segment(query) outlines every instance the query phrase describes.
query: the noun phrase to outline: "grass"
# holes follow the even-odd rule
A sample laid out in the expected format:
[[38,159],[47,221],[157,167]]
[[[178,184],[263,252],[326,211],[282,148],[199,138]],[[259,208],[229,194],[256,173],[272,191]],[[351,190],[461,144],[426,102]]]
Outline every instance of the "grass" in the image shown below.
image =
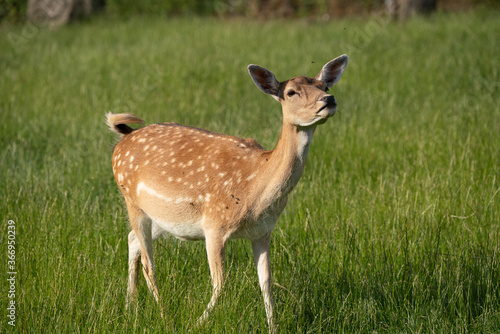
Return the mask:
[[[280,106],[253,86],[245,65],[255,63],[270,69],[282,80],[295,75],[315,75],[326,61],[347,52],[351,61],[340,83],[334,89],[341,111],[316,131],[304,174],[273,234],[272,247],[275,304],[279,327],[282,333],[434,333],[497,332],[500,327],[500,98],[500,46],[498,42],[499,12],[478,12],[463,14],[439,14],[427,19],[416,18],[402,26],[377,18],[331,22],[285,21],[258,22],[187,18],[138,17],[125,20],[102,18],[52,31],[32,26],[0,26],[0,142],[2,231],[0,241],[5,255],[7,251],[7,221],[16,221],[16,328],[7,324],[7,257],[1,287],[0,332],[163,332],[186,332],[203,310],[211,295],[209,272],[203,243],[187,243],[168,238],[155,244],[160,292],[167,317],[163,319],[141,276],[137,309],[125,311],[128,225],[124,203],[112,177],[110,157],[116,138],[103,124],[105,112],[133,112],[150,122],[171,121],[254,139],[271,149],[279,137],[281,122]],[[193,332],[210,333],[267,333],[265,313],[248,242],[234,241],[229,244],[227,282],[213,317],[206,327]]]

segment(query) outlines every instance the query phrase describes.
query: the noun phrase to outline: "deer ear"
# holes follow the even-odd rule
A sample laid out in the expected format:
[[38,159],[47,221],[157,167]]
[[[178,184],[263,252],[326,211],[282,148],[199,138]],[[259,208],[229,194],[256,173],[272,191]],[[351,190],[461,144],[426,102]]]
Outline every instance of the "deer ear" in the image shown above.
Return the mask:
[[348,56],[344,54],[336,58],[325,64],[319,73],[316,77],[316,79],[321,81],[326,84],[329,89],[338,82],[342,75],[348,63]]
[[272,96],[279,101],[279,96],[278,98],[279,90],[279,83],[272,72],[264,68],[257,65],[248,65],[248,71],[254,82],[259,89],[265,93]]

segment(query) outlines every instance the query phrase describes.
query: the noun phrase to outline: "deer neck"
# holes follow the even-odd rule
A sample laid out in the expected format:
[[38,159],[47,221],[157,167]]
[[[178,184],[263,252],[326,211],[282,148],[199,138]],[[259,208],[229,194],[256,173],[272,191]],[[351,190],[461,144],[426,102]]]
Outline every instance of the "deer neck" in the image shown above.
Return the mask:
[[281,135],[277,145],[271,154],[269,167],[270,171],[274,171],[277,178],[277,182],[282,185],[282,190],[285,196],[294,188],[301,176],[304,168],[315,127],[301,128],[291,124],[284,123]]
[[257,212],[265,211],[274,204],[286,202],[287,196],[293,189],[301,177],[304,168],[315,127],[303,128],[284,122],[280,138],[275,149],[264,154],[265,159],[265,166],[262,170],[259,194],[255,194],[259,197],[257,208]]

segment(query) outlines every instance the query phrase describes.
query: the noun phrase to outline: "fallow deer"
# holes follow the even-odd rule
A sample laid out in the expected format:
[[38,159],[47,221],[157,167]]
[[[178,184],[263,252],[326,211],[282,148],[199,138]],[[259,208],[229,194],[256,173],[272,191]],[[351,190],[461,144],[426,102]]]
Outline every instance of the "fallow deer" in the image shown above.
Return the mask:
[[121,139],[114,149],[112,161],[113,173],[125,200],[132,229],[128,236],[129,258],[127,305],[134,299],[140,265],[149,288],[158,302],[159,297],[153,257],[153,241],[165,233],[169,233],[182,240],[205,240],[209,266],[213,287],[213,294],[199,322],[203,324],[213,309],[222,287],[224,278],[225,246],[230,239],[243,238],[251,241],[270,332],[275,331],[271,275],[269,254],[271,233],[278,218],[286,205],[288,196],[302,175],[312,137],[317,125],[322,124],[336,112],[337,104],[335,97],[326,92],[340,79],[348,63],[348,56],[342,55],[327,63],[315,78],[300,76],[279,83],[273,73],[262,67],[255,65],[248,65],[249,74],[259,89],[274,98],[282,104],[283,120],[281,135],[274,150],[267,151],[252,139],[243,139],[174,123],[161,123],[133,129],[126,124],[145,122],[131,114],[107,114],[107,123],[111,130],[121,135]]

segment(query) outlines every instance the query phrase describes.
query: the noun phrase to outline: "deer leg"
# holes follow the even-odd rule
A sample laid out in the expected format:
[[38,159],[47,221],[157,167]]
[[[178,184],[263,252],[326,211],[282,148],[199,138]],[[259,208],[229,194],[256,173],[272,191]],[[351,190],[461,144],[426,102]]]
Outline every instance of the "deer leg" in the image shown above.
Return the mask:
[[271,275],[269,251],[270,247],[270,233],[262,238],[252,241],[252,245],[254,258],[257,268],[260,287],[263,295],[264,302],[270,333],[276,333],[276,326],[274,320],[273,307],[272,288]]
[[[149,272],[143,262],[142,272],[145,278],[149,289],[155,298],[158,303],[159,301],[159,296],[156,277],[155,272],[154,272],[156,268],[153,257],[153,242],[159,238],[165,231],[163,230],[156,224],[152,220],[151,225],[151,249],[148,253],[148,257],[153,264],[149,267],[152,268],[152,273]],[[148,235],[149,237],[149,232]]]
[[159,302],[159,295],[155,273],[155,265],[153,257],[153,251],[151,234],[151,230],[149,226],[143,226],[144,240],[144,247],[141,247],[141,253],[142,271],[147,283],[148,288],[153,295],[156,301]]
[[209,265],[213,288],[212,296],[202,316],[198,320],[198,325],[203,325],[216,305],[217,299],[222,289],[224,272],[225,252],[225,241],[216,233],[207,233],[205,237],[206,239],[206,246]]
[[[155,275],[154,271],[155,267],[153,256],[153,249],[152,222],[150,218],[140,209],[132,206],[128,206],[129,217],[136,237],[140,245],[140,259],[142,263],[142,270],[149,289],[153,294],[156,301],[159,302],[159,294]],[[136,281],[137,271],[137,263],[138,261],[134,252],[131,259],[135,261],[133,263],[129,257],[129,265],[132,265],[132,274],[129,273],[129,280],[132,279],[132,285],[128,286],[133,288],[134,278]],[[136,252],[137,247],[132,242],[132,251]],[[129,256],[131,251],[129,246]]]
[[140,261],[141,247],[139,240],[138,240],[134,231],[131,231],[128,236],[129,254],[129,263],[128,278],[127,299],[126,304],[127,310],[135,298],[137,293],[138,273],[140,265]]

